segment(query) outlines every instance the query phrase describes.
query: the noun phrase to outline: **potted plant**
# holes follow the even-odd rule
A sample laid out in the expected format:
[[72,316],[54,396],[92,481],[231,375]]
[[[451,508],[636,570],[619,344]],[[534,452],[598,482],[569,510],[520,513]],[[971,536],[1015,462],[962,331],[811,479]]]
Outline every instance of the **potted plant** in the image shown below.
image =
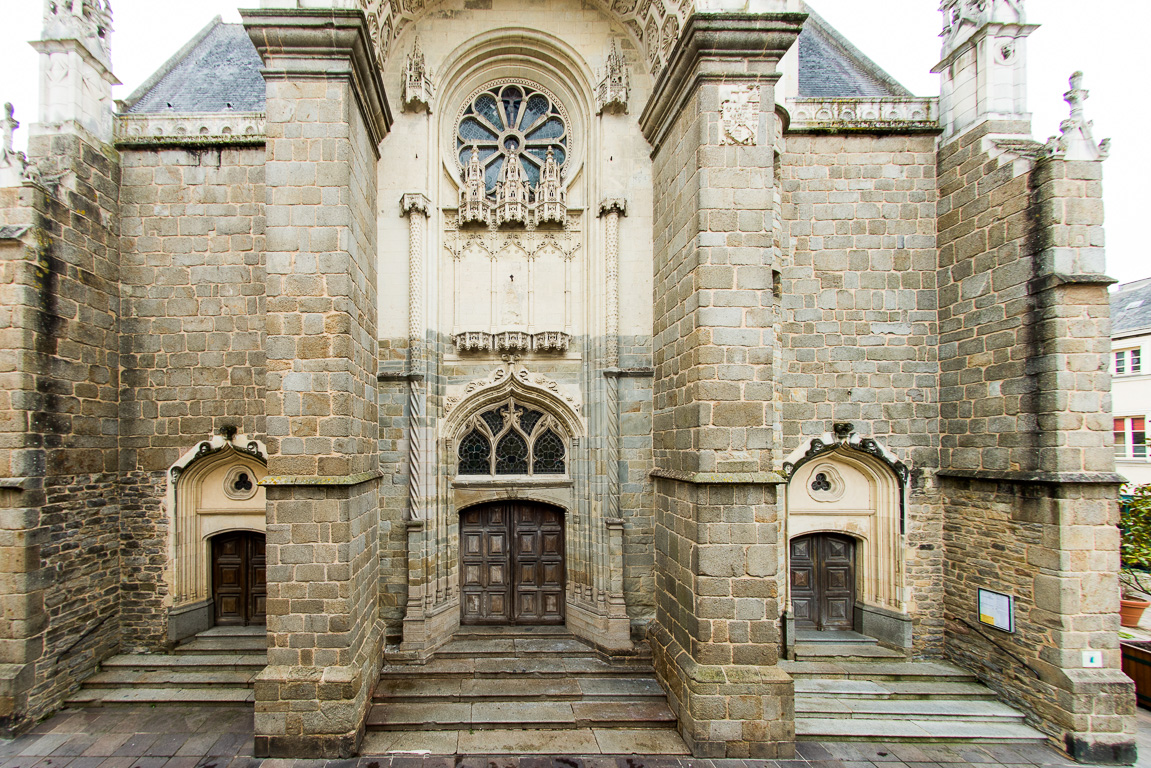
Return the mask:
[[1121,535],[1121,567],[1120,574],[1121,596],[1121,627],[1136,627],[1143,613],[1151,604],[1148,598],[1151,593],[1151,484],[1126,488],[1121,505],[1120,531]]

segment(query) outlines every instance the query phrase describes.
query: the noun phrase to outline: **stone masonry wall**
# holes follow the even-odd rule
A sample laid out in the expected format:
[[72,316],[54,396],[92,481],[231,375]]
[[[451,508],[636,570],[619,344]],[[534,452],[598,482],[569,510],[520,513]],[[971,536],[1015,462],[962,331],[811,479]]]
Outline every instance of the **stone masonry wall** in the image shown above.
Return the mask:
[[6,492],[0,539],[11,555],[3,572],[5,609],[0,640],[8,711],[0,713],[7,728],[16,729],[51,710],[119,646],[120,514],[117,493],[119,354],[119,158],[111,148],[94,146],[74,134],[33,136],[28,153],[62,178],[48,190],[26,187],[4,199],[23,211],[21,223],[31,223],[21,255],[5,267],[18,285],[11,317],[18,329],[5,338],[5,359],[15,363],[18,387],[11,393],[10,408],[25,415],[8,424],[24,435],[9,442],[9,471],[25,479],[20,494]]
[[168,558],[168,516],[161,504],[167,489],[166,469],[190,447],[229,426],[246,435],[264,436],[265,366],[264,148],[234,148],[133,150],[123,153],[121,249],[124,314],[121,342],[124,390],[120,408],[122,428],[120,462],[124,498],[132,513],[125,514],[121,544],[123,561],[122,602],[125,650],[160,649],[167,641],[165,566]]
[[935,135],[787,134],[781,161],[782,210],[788,263],[782,267],[782,366],[779,376],[784,455],[806,439],[831,432],[834,422],[852,422],[857,435],[877,439],[911,468],[905,562],[915,653],[939,652],[942,641],[942,515],[935,479],[939,447],[938,362]]
[[[1117,599],[1118,537],[1117,482],[1109,440],[1109,308],[1102,259],[1101,173],[1099,163],[1064,161],[1025,153],[1003,153],[988,135],[1021,130],[1019,125],[988,123],[943,146],[939,154],[940,211],[939,266],[942,445],[947,653],[1030,713],[1038,725],[1060,741],[1073,756],[1091,762],[1124,762],[1134,758],[1131,685],[1119,670]],[[1009,634],[979,626],[977,605],[980,587],[1013,595],[1016,632]],[[1084,669],[1082,653],[1086,648],[1104,651],[1103,669]]]

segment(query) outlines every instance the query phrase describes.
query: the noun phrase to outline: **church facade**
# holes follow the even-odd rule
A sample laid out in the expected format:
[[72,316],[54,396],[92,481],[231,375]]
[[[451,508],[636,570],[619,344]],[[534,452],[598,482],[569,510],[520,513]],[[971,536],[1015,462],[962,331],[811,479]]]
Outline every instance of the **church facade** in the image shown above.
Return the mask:
[[[610,658],[647,646],[684,740],[699,757],[791,756],[795,739],[794,682],[778,663],[792,654],[797,632],[852,629],[915,658],[948,660],[974,672],[1075,758],[1129,763],[1134,757],[1134,698],[1119,668],[1117,487],[1110,420],[1109,321],[1100,179],[1107,145],[1092,138],[1078,73],[1059,137],[1032,140],[1025,90],[1027,23],[1022,0],[945,0],[940,98],[913,97],[799,0],[264,0],[237,25],[210,24],[128,100],[112,103],[111,13],[106,0],[45,2],[40,111],[26,157],[11,150],[12,111],[0,171],[0,338],[5,349],[0,400],[1,714],[10,732],[36,721],[116,652],[159,652],[214,624],[266,624],[269,663],[255,684],[258,754],[354,754],[384,659],[421,663],[468,625],[562,625]],[[1007,613],[991,615],[987,594],[1004,599]]]

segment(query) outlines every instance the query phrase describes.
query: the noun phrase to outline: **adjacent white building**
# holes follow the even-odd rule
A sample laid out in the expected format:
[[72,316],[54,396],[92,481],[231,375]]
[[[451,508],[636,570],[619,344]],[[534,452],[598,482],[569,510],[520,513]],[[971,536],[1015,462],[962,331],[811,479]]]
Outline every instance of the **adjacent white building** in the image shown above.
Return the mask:
[[1118,286],[1111,296],[1112,332],[1112,398],[1117,471],[1134,484],[1151,483],[1151,449],[1147,444],[1147,427],[1151,412],[1151,362],[1146,358],[1151,349],[1151,278]]

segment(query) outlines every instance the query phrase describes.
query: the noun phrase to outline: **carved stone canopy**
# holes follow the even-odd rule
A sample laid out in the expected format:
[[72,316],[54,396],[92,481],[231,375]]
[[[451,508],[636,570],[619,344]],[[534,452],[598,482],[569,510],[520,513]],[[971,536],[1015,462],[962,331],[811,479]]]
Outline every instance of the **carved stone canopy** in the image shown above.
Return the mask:
[[472,381],[460,388],[450,387],[444,402],[445,419],[441,423],[442,434],[449,438],[455,436],[462,426],[471,416],[513,396],[520,402],[532,404],[557,418],[570,437],[577,438],[586,432],[582,415],[582,405],[577,396],[568,393],[561,385],[541,374],[531,372],[514,358],[510,358],[486,378]]

